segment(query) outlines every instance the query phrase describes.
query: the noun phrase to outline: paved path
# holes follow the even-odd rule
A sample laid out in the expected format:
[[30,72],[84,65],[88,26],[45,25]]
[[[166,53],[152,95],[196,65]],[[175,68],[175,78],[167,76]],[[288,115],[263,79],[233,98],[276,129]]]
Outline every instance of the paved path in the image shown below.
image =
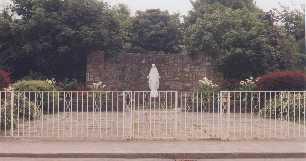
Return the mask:
[[24,159],[16,158],[2,158],[2,160],[0,161],[305,161],[305,159],[304,158],[300,159],[294,158],[296,159],[213,159],[215,160],[207,159],[188,159],[184,160],[180,159],[119,159],[103,158],[87,159],[81,158],[83,159],[60,159],[56,158],[56,159],[45,158],[41,158],[37,159],[38,158],[33,159],[23,158]]
[[[192,139],[211,139],[234,140],[251,140],[259,138],[268,140],[271,139],[306,139],[306,124],[301,124],[283,120],[265,119],[256,114],[237,114],[233,113],[220,115],[216,113],[179,112],[176,116],[175,111],[141,110],[143,111],[125,112],[70,112],[60,113],[45,115],[39,119],[32,121],[20,120],[19,119],[13,136],[38,137],[74,137],[103,138],[106,140],[121,139],[125,139],[131,136],[136,139],[165,138],[176,138],[181,140]],[[1,134],[5,136],[10,136],[10,128]]]
[[259,141],[237,142],[225,142],[205,141],[183,142],[161,142],[163,141],[149,142],[92,142],[88,141],[84,142],[62,141],[46,141],[48,142],[40,141],[18,140],[12,141],[4,140],[0,140],[0,157],[19,157],[23,158],[26,157],[49,158],[57,157],[62,158],[131,158],[129,159],[138,158],[160,158],[164,159],[187,158],[192,158],[196,159],[203,158],[209,159],[210,158],[222,159],[227,158],[306,158],[306,141]]

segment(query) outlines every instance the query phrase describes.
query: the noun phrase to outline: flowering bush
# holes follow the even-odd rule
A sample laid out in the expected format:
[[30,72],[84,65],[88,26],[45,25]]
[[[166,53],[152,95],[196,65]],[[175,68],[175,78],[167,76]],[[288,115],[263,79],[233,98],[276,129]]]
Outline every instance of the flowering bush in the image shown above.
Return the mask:
[[10,83],[10,74],[9,73],[5,71],[0,69],[0,90],[1,90],[8,87]]
[[106,86],[103,82],[99,81],[100,82],[94,83],[92,84],[91,89],[94,90],[103,90],[107,87]]
[[257,83],[258,89],[261,90],[273,90],[277,91],[286,90],[298,90],[296,91],[305,90],[306,88],[306,76],[303,72],[293,71],[283,71],[279,72],[274,72],[260,77]]
[[245,80],[240,81],[240,90],[243,91],[252,91],[256,90],[256,82],[258,81],[253,79],[255,78],[251,77]]
[[210,80],[206,77],[205,77],[201,80],[199,80],[199,91],[215,91],[219,90],[219,85]]

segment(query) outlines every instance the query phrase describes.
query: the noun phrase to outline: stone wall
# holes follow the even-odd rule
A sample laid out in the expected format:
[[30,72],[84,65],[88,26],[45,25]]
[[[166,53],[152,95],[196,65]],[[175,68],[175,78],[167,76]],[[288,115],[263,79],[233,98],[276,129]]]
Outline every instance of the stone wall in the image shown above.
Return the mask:
[[160,90],[181,90],[188,91],[192,90],[198,86],[198,80],[199,80],[206,76],[210,79],[219,80],[220,76],[215,71],[214,66],[208,58],[200,54],[192,56],[181,54],[137,54],[133,53],[129,54],[122,54],[115,57],[107,58],[100,52],[94,52],[89,55],[87,62],[87,84],[90,84],[101,81],[106,84],[108,90],[137,90],[141,91],[145,90],[149,90],[147,76],[149,73],[152,64],[156,64],[161,77],[160,86]]

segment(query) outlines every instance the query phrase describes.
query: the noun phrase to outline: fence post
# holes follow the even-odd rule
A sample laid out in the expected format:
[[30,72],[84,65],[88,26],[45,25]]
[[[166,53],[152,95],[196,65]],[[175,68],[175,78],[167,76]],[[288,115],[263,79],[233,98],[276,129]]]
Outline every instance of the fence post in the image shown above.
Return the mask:
[[174,135],[175,139],[178,133],[178,111],[179,113],[178,108],[178,93],[176,90],[175,95],[175,133]]
[[11,93],[11,115],[10,113],[11,119],[11,125],[10,130],[11,136],[13,136],[14,124],[13,120],[14,122],[14,91],[9,92]]

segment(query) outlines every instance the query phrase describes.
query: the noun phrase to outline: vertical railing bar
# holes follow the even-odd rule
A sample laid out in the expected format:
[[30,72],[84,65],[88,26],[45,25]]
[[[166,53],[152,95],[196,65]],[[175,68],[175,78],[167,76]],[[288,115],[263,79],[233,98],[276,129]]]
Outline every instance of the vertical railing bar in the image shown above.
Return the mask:
[[253,103],[254,93],[251,93],[251,138],[253,138]]
[[92,91],[92,130],[91,134],[95,132],[96,127],[95,126],[95,109],[96,97],[95,99],[97,92],[98,91]]
[[[159,118],[163,119],[162,118],[162,114],[161,105],[160,101],[161,103],[161,97],[163,92],[160,92],[159,99]],[[159,127],[161,128],[161,124],[159,124],[160,126]]]
[[124,91],[123,94],[123,137],[125,137],[125,114],[126,108],[125,110],[126,102],[126,97],[125,99],[126,95]]
[[29,96],[28,107],[29,111],[28,109],[29,112],[28,115],[29,113],[28,118],[28,136],[30,136],[30,131],[31,125],[30,127],[30,122],[31,118],[30,120],[31,114],[31,107],[30,109],[31,105],[31,92],[29,92]]
[[[264,116],[263,121],[265,121],[267,117],[266,116],[266,112],[267,114],[266,110],[267,104],[267,95],[266,94],[268,93],[264,92],[264,108],[263,106],[264,112]],[[266,137],[266,126],[264,123],[264,129],[263,134],[265,140]]]
[[[79,91],[76,91],[76,119],[78,123],[79,121]],[[75,134],[76,132],[75,136],[79,136],[78,131],[79,131],[78,124],[79,123],[74,124],[76,125],[75,129],[76,128]]]
[[41,118],[42,121],[41,126],[41,136],[43,136],[44,128],[43,124],[44,126],[44,93],[42,90],[41,95],[42,93],[41,104],[42,108],[41,115],[42,115]]
[[[203,138],[203,114],[202,116],[203,112],[203,93],[201,90],[200,99],[200,113],[201,111],[200,120],[201,121],[200,124],[201,128],[199,129],[201,130],[200,137]],[[209,98],[210,96],[208,96],[208,100]],[[209,95],[209,93],[207,94]]]
[[[113,121],[114,117],[113,119],[114,115],[114,93],[112,90],[111,95],[111,107],[112,105],[111,109],[112,113],[111,111],[111,124],[113,124],[114,119]],[[111,126],[111,131],[110,129],[111,133],[110,131],[111,135],[113,135],[114,131],[115,130],[113,126]]]
[[[212,112],[212,120],[213,118],[212,123],[213,130],[212,128],[214,134],[216,132],[215,121],[215,92],[213,92],[213,96],[212,100],[213,98],[212,102],[213,102],[212,107],[213,109],[212,110],[213,114]],[[218,93],[217,96],[218,98]]]
[[11,96],[11,101],[10,99],[11,104],[10,117],[11,122],[9,123],[11,123],[10,128],[10,136],[14,136],[13,131],[14,133],[14,91],[9,92],[12,94],[10,94]]
[[273,109],[272,104],[272,92],[270,92],[270,97],[269,101],[270,107],[269,105],[270,109],[269,107],[270,111],[270,114],[269,112],[270,116],[269,118],[270,118],[269,124],[270,128],[269,126],[270,132],[270,138],[272,138],[272,107]]
[[[195,99],[194,98],[195,92],[192,92],[191,103],[191,115],[192,113],[191,122],[191,132],[190,130],[192,139],[193,137],[193,127],[194,129],[193,125],[193,121],[194,117],[193,118],[194,112],[194,107],[195,109],[194,105],[194,101]],[[190,136],[190,133],[189,134]]]
[[88,121],[89,117],[89,93],[87,90],[86,97],[86,135],[87,139],[89,135],[89,119]]
[[6,133],[7,127],[7,121],[6,121],[8,116],[7,115],[7,110],[6,112],[7,108],[7,92],[5,92],[4,98],[5,96],[4,101],[4,135],[7,136],[7,131]]
[[52,92],[53,96],[52,94],[52,109],[53,107],[52,112],[53,112],[52,115],[52,134],[55,135],[56,135],[55,132],[55,94],[53,90],[53,94]]
[[116,102],[116,127],[117,129],[116,134],[117,132],[117,137],[119,137],[119,92],[116,92],[116,99],[117,97]]
[[81,137],[83,135],[85,134],[83,134],[85,130],[84,129],[84,125],[83,127],[84,121],[84,93],[82,90],[81,95],[81,104],[82,102],[81,109],[82,109],[81,112],[82,110],[81,115],[81,123],[82,121],[81,130]]
[[168,94],[166,91],[165,95],[166,93],[166,138],[168,135],[168,120],[167,116],[168,110],[168,96],[167,98]]
[[[248,104],[247,105],[248,99],[248,94],[249,93],[245,92],[245,100],[246,98],[245,103],[245,111],[244,111],[246,115],[248,112],[247,106]],[[245,135],[245,139],[247,136],[247,126],[245,126],[244,129]],[[247,122],[247,118],[245,115],[244,118],[245,122]]]
[[296,110],[295,112],[296,104],[296,92],[292,92],[294,93],[293,96],[294,97],[293,102],[294,100],[293,106],[294,116],[293,121],[294,127],[293,125],[294,128],[293,133],[293,137],[296,137],[296,129],[295,131],[296,125]]
[[280,128],[280,134],[282,138],[283,136],[282,137],[283,133],[283,125],[282,125],[284,121],[283,118],[283,92],[280,92],[280,101],[281,99],[280,104],[281,110],[281,114],[280,123],[281,121]]
[[50,113],[50,93],[48,90],[47,95],[47,105],[48,103],[47,110],[47,116],[48,114],[47,121],[47,126],[48,124],[47,129],[47,137],[49,137],[50,136],[49,131],[50,133],[49,129],[50,129],[49,125],[50,123],[49,119]]
[[274,115],[275,113],[274,118],[275,116],[274,121],[274,136],[276,139],[277,135],[277,127],[276,129],[277,124],[276,119],[277,121],[277,111],[276,113],[277,109],[277,92],[274,92],[274,104],[275,110]]
[[[173,92],[172,91],[170,91],[171,96],[170,97],[171,104],[170,105],[171,105],[171,110],[175,109],[173,107],[174,102],[173,102]],[[173,128],[175,128],[175,124],[174,127],[173,126],[170,126],[170,127],[173,127],[173,128],[170,129],[170,133],[172,133],[173,134],[174,129]],[[174,135],[171,135],[174,136]],[[168,113],[167,114],[168,115]],[[174,115],[175,115],[175,114]],[[175,117],[175,116],[174,116]],[[174,119],[175,120],[175,119]]]
[[[263,118],[260,113],[261,105],[261,92],[258,92],[258,110],[257,108],[258,112],[256,115],[257,115],[257,119],[258,117],[259,116],[258,122],[259,121]],[[263,132],[265,130],[263,127]]]
[[[159,136],[160,135],[156,132],[158,132],[156,129],[156,99],[154,96],[153,101],[153,136],[155,136],[154,133],[155,132],[158,134],[156,134],[158,138]],[[166,116],[167,118],[167,113]]]
[[[60,98],[59,100],[60,96],[60,92],[56,92],[58,93],[57,96],[57,105],[58,109],[57,114],[57,119],[58,123],[57,124],[58,128],[57,126],[58,130],[57,131],[58,135],[56,136],[60,137],[60,120],[59,116],[60,112],[60,100],[59,102]],[[65,101],[65,98],[63,98],[63,101]]]
[[185,94],[185,104],[184,108],[185,114],[185,137],[187,137],[187,96],[185,92],[184,96]]
[[[199,97],[198,99],[199,95],[198,91],[197,89],[196,96],[196,102],[197,100],[196,104],[196,108],[198,108],[194,111],[196,111],[196,126],[198,124],[199,120],[198,112],[199,104]],[[197,136],[196,135],[196,137],[197,137]]]
[[[63,113],[64,117],[63,115],[64,119],[66,116],[66,106],[67,102],[66,93],[64,90],[63,95],[64,99],[63,104],[63,111],[64,109]],[[62,121],[62,131],[61,129],[62,133],[62,137],[66,136],[65,135],[65,121]]]
[[[17,92],[17,133],[18,133],[17,135],[19,138],[20,134],[20,92]],[[1,96],[0,95],[0,99],[1,101]],[[0,110],[1,112],[1,108]],[[1,121],[0,123],[1,125]],[[0,103],[1,105],[1,102]]]
[[105,133],[106,131],[106,136],[108,136],[108,92],[106,92],[105,103],[106,101],[106,117],[105,122],[106,130]]
[[231,114],[230,116],[231,112],[231,94],[233,93],[229,92],[228,91],[228,96],[227,111],[227,125],[226,123],[227,135],[229,139],[230,137],[231,123],[231,116],[230,118]]
[[140,96],[138,96],[142,93],[139,92],[137,95],[137,100],[138,112],[137,123],[138,121],[137,126],[138,124],[137,131],[137,136],[140,137],[140,100],[139,102]]
[[130,134],[130,139],[134,138],[133,137],[133,132],[134,134],[133,130],[134,132],[133,125],[133,111],[134,103],[133,105],[134,101],[134,92],[130,92],[130,109],[129,107],[130,111],[130,132],[129,136]]
[[[180,111],[181,109],[180,113],[183,112],[184,108],[183,110],[183,92],[178,93],[180,94]],[[181,130],[180,128],[179,130]],[[178,134],[180,134],[179,132]],[[181,115],[180,114],[180,116],[181,116]]]
[[287,138],[290,138],[290,99],[291,93],[289,92],[287,92],[287,98],[288,102],[287,107]]
[[[142,108],[143,108],[142,115],[143,117],[142,118],[144,122],[146,122],[145,117],[144,119],[146,113],[145,108],[145,92],[142,92],[142,98],[143,102],[141,103],[143,103]],[[144,123],[146,124],[148,123]],[[145,125],[145,127],[146,127],[146,126]]]
[[27,93],[23,92],[24,99],[23,97],[24,101],[23,106],[23,138],[25,135],[25,116],[26,118],[25,114],[26,110],[25,111],[26,107],[26,94]]
[[242,135],[242,93],[240,90],[239,95],[239,110],[240,108],[239,115],[239,132],[240,134],[238,135]]
[[[34,132],[33,136],[37,136],[37,132],[38,133],[36,128],[36,124],[35,121],[33,121],[33,132]],[[37,103],[37,92],[34,92],[34,103],[36,107],[38,106]],[[35,118],[35,114],[34,116],[35,111],[33,111],[33,117],[32,115],[33,119],[34,120]]]
[[70,133],[70,137],[73,137],[73,113],[72,115],[73,107],[73,92],[70,92],[71,96],[70,102],[71,100],[70,105],[70,126],[71,132]]
[[234,126],[233,124],[234,128],[234,135],[233,133],[235,139],[236,137],[236,92],[233,92],[233,98],[234,96],[233,101],[233,106],[234,110],[233,108],[234,114]]
[[102,96],[103,92],[101,90],[99,93],[99,133],[100,139],[102,136]]
[[174,109],[175,113],[175,127],[174,136],[175,138],[178,133],[178,93],[176,90],[175,95],[175,111]]
[[301,137],[301,94],[299,91],[299,106],[298,107],[299,111],[298,109],[299,113],[298,116],[299,114],[298,118],[299,122],[298,120],[299,124],[299,127],[298,125],[299,129],[299,135],[297,136]]

